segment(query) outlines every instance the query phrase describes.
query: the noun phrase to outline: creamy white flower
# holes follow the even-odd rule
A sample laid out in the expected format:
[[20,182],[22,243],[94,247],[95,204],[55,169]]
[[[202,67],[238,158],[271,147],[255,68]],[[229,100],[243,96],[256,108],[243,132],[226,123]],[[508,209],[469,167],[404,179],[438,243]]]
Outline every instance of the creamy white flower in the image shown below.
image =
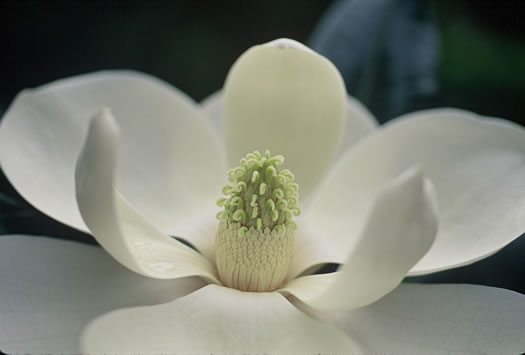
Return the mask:
[[[103,72],[62,80],[19,94],[4,117],[0,129],[0,161],[7,177],[19,192],[36,207],[61,222],[92,234],[104,249],[55,240],[20,236],[0,237],[0,349],[10,352],[254,352],[518,352],[524,350],[525,297],[509,291],[469,285],[400,285],[406,275],[423,274],[471,263],[498,251],[525,230],[525,129],[508,122],[453,109],[432,110],[405,115],[378,129],[372,116],[354,99],[346,97],[341,77],[330,62],[294,41],[280,40],[250,49],[234,64],[223,90],[199,105],[166,83],[136,72]],[[223,286],[215,265],[217,219],[215,202],[226,180],[228,170],[249,152],[268,149],[287,158],[283,166],[293,171],[301,189],[303,213],[296,218],[295,249],[283,283],[272,292],[244,292]],[[336,273],[311,275],[323,263],[343,264]],[[169,237],[179,236],[194,245],[198,252]]]

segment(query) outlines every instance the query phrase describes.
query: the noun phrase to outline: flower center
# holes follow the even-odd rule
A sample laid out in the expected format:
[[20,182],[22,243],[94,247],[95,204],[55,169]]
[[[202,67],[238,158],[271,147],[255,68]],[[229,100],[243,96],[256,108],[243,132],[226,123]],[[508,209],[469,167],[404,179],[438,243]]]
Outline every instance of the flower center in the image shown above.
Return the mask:
[[224,285],[244,291],[262,292],[275,290],[285,280],[290,262],[293,256],[295,245],[294,231],[297,225],[291,220],[301,212],[298,206],[298,185],[293,182],[294,177],[290,170],[277,168],[284,162],[284,157],[279,155],[271,157],[269,150],[263,155],[256,151],[240,161],[241,166],[229,171],[229,184],[224,187],[222,193],[227,196],[217,201],[218,206],[225,208],[216,215],[220,221],[216,237],[216,260],[219,276]]

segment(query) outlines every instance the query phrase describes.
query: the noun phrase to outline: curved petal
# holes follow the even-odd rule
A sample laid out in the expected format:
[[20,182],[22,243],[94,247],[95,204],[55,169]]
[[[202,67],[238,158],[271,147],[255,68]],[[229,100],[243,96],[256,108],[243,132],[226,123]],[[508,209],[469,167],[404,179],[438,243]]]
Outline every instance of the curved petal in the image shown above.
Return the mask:
[[122,198],[114,186],[119,144],[119,128],[108,109],[103,109],[93,117],[84,147],[79,157],[75,175],[77,200],[82,217],[98,242],[118,261],[135,272],[154,278],[177,278],[189,276],[200,276],[209,281],[219,283],[213,275],[213,267],[206,258],[189,247],[173,239],[159,231]]
[[[57,81],[33,90],[26,90],[18,95],[3,118],[0,128],[0,160],[3,170],[14,187],[33,205],[57,220],[84,231],[86,227],[81,218],[75,202],[74,183],[74,166],[88,127],[89,117],[102,106],[110,106],[117,116],[122,130],[122,146],[118,188],[135,206],[165,232],[174,235],[178,234],[176,226],[183,220],[207,204],[214,206],[214,201],[225,180],[225,157],[224,150],[212,128],[194,102],[176,89],[160,80],[141,73],[122,71],[110,71],[84,75]],[[36,171],[39,178],[34,178]]]
[[103,249],[72,242],[41,237],[19,236],[0,236],[0,350],[9,353],[80,353],[80,335],[85,326],[95,317],[121,307],[153,305],[167,302],[190,293],[205,284],[197,278],[189,278],[177,280],[156,280],[144,277],[128,270],[112,259]]
[[[343,137],[337,153],[338,158],[352,146],[363,138],[376,130],[378,124],[372,113],[360,102],[355,98],[351,96],[347,96],[347,102],[346,113]],[[223,92],[219,90],[205,98],[200,104],[202,108],[220,136],[223,137],[223,128],[224,124],[222,114],[223,106],[222,108]]]
[[337,325],[361,341],[375,353],[411,353],[415,354],[426,353],[444,353],[515,354],[522,353],[525,348],[525,339],[523,335],[525,327],[525,296],[508,290],[472,285],[429,285],[404,284],[376,303],[364,308],[350,312],[325,314]]
[[339,330],[310,318],[297,309],[278,293],[259,293],[243,292],[214,285],[210,285],[174,302],[156,306],[124,309],[107,314],[95,320],[87,329],[83,338],[83,351],[87,353],[109,352],[128,353],[164,353],[168,352],[187,353],[283,353],[344,352],[361,350],[348,337],[341,334]]
[[301,189],[301,199],[314,190],[332,162],[341,141],[344,124],[346,103],[346,91],[341,76],[335,67],[326,59],[299,43],[291,40],[281,39],[263,45],[255,46],[244,53],[234,64],[228,75],[224,88],[224,131],[229,163],[233,166],[238,165],[238,161],[248,153],[258,150],[264,152],[267,148],[274,154],[282,154],[286,160],[284,166],[293,172]]
[[220,137],[224,139],[224,125],[222,112],[223,108],[222,102],[223,98],[222,90],[218,90],[201,101],[200,106],[213,126]]
[[347,98],[347,109],[344,132],[342,141],[338,151],[337,156],[340,157],[355,144],[365,137],[371,134],[377,129],[378,123],[372,113],[359,101],[355,98],[348,95]]
[[345,263],[337,273],[306,276],[289,282],[281,292],[294,295],[308,305],[317,309],[337,309],[348,310],[372,303],[398,286],[412,266],[416,264],[430,248],[436,235],[438,222],[434,191],[430,182],[424,178],[419,170],[411,169],[383,188],[377,197],[368,216],[367,223],[352,248]]
[[189,242],[203,255],[209,260],[211,264],[215,265],[215,245],[218,222],[215,209],[203,209],[202,213],[180,223],[177,227],[178,234],[174,236]]
[[[316,218],[316,223],[329,226],[330,230],[347,229],[349,233],[362,223],[364,216],[362,208],[377,188],[410,166],[419,165],[435,186],[440,214],[439,232],[433,246],[424,258],[412,269],[411,274],[427,273],[467,264],[489,255],[509,243],[525,230],[525,130],[521,127],[506,121],[490,118],[481,118],[472,113],[451,109],[436,109],[406,115],[387,124],[374,135],[366,139],[348,152],[329,175],[313,200],[308,213]],[[342,262],[346,256],[348,240],[341,240],[337,234],[329,234],[325,237],[340,247],[333,255],[332,262]]]

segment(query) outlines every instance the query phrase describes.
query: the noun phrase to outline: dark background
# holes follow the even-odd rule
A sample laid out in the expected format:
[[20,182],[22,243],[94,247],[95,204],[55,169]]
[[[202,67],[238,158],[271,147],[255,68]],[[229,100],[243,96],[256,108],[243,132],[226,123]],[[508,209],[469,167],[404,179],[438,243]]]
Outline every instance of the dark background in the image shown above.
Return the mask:
[[[198,101],[220,88],[233,61],[250,46],[280,37],[288,37],[312,45],[330,58],[334,48],[327,42],[319,43],[319,38],[326,34],[322,28],[335,21],[333,13],[322,17],[334,2],[329,0],[249,1],[212,2],[192,1],[54,1],[0,0],[0,114],[4,111],[17,93],[24,88],[35,87],[57,79],[98,70],[128,68],[146,72],[170,82]],[[378,0],[384,3],[392,3],[396,10],[381,11],[362,5],[367,15],[343,21],[337,33],[350,33],[358,46],[349,46],[335,59],[349,62],[355,73],[344,74],[348,90],[360,98],[383,122],[398,114],[416,109],[441,106],[455,106],[491,116],[503,117],[525,125],[525,29],[524,12],[520,1]],[[417,279],[426,282],[465,282],[498,286],[525,293],[525,237],[512,243],[494,256],[473,265]],[[4,176],[0,173],[0,234],[21,233],[67,238],[92,243],[93,239],[49,219],[28,205],[11,187]],[[389,40],[393,28],[404,23],[416,23],[415,31],[398,39],[400,45],[392,46]],[[419,39],[420,27],[436,35]],[[368,36],[371,26],[379,28],[377,36]],[[337,6],[353,6],[357,0],[350,0],[346,5],[340,1]],[[408,72],[405,76],[388,75],[392,72]],[[386,102],[395,103],[395,108],[390,109]],[[360,53],[360,44],[369,49]],[[395,57],[404,59],[395,64]]]

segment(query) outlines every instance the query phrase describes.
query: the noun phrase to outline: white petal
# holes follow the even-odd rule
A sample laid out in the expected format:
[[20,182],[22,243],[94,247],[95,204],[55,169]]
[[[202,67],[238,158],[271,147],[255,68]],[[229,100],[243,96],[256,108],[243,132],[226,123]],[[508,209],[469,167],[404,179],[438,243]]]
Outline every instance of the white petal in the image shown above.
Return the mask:
[[413,354],[430,353],[453,353],[464,352],[482,354],[517,354],[525,351],[525,296],[508,290],[472,285],[429,285],[403,284],[378,302],[370,306],[350,312],[331,314],[337,325],[344,329],[351,335],[360,339],[375,353],[409,353]]
[[68,225],[86,231],[75,202],[74,185],[74,165],[87,131],[90,116],[102,106],[109,106],[117,116],[122,130],[122,151],[118,187],[124,196],[165,232],[178,236],[177,225],[208,203],[212,206],[225,178],[225,154],[216,134],[194,102],[172,86],[147,75],[133,72],[116,71],[90,74],[57,81],[33,90],[28,90],[19,94],[3,118],[0,128],[0,160],[4,171],[12,184],[33,205],[52,217]]
[[335,66],[325,58],[294,41],[282,39],[264,45],[254,46],[243,54],[234,64],[228,75],[224,88],[224,131],[229,163],[232,167],[238,165],[239,159],[256,150],[263,152],[268,149],[274,154],[282,154],[286,160],[283,166],[291,170],[301,188],[301,198],[306,197],[317,185],[334,159],[342,137],[346,108],[346,93],[343,81]]
[[347,111],[343,139],[338,151],[338,158],[342,155],[352,146],[363,138],[374,132],[377,128],[378,122],[370,111],[360,102],[355,98],[351,96],[347,96]]
[[[334,230],[346,228],[350,232],[359,227],[364,219],[363,207],[377,188],[410,166],[419,165],[436,187],[440,215],[439,233],[430,251],[412,270],[413,274],[427,273],[470,263],[495,252],[520,235],[525,229],[525,129],[504,120],[480,117],[468,112],[450,109],[437,109],[414,113],[394,120],[350,150],[340,161],[338,166],[330,173],[311,204],[310,216],[315,216],[315,222]],[[341,262],[346,256],[345,246],[350,241],[338,239],[338,234],[329,233],[323,238],[340,247],[333,255],[332,262]]]
[[0,350],[9,353],[80,353],[80,335],[85,326],[97,316],[118,308],[164,303],[190,293],[202,286],[203,282],[195,278],[176,280],[155,280],[141,276],[123,267],[111,258],[103,249],[72,242],[40,237],[18,236],[1,236],[0,244]]
[[[378,124],[372,113],[361,103],[354,97],[348,95],[347,100],[346,114],[343,137],[337,153],[338,157],[348,150],[352,146],[366,136],[372,133],[376,130]],[[204,111],[220,136],[223,137],[223,104],[222,106],[223,95],[221,89],[205,98],[201,103],[201,107]]]
[[360,307],[372,303],[392,290],[400,283],[411,268],[430,248],[436,235],[438,222],[434,191],[429,181],[424,178],[419,170],[413,169],[404,173],[390,184],[384,187],[376,199],[369,214],[367,223],[352,248],[345,263],[337,273],[301,277],[290,282],[281,292],[292,294],[308,305],[317,309],[338,309],[347,310]]
[[154,278],[177,278],[189,276],[200,276],[211,282],[218,282],[213,275],[213,267],[206,258],[192,249],[173,239],[159,231],[125,201],[114,187],[115,173],[118,155],[119,131],[116,123],[108,109],[103,109],[93,117],[85,144],[78,160],[75,177],[77,199],[81,215],[89,229],[99,243],[118,261],[135,272]]
[[220,137],[224,139],[223,135],[224,125],[222,112],[223,108],[222,102],[223,98],[222,92],[223,91],[219,90],[205,98],[200,104],[200,106],[213,126]]
[[281,353],[348,352],[360,350],[357,346],[337,329],[310,318],[297,309],[278,293],[257,293],[243,292],[214,285],[210,285],[174,302],[156,306],[124,309],[107,314],[95,320],[87,329],[83,339],[83,351],[87,353],[105,352],[110,353],[164,353],[168,352],[187,353]]

